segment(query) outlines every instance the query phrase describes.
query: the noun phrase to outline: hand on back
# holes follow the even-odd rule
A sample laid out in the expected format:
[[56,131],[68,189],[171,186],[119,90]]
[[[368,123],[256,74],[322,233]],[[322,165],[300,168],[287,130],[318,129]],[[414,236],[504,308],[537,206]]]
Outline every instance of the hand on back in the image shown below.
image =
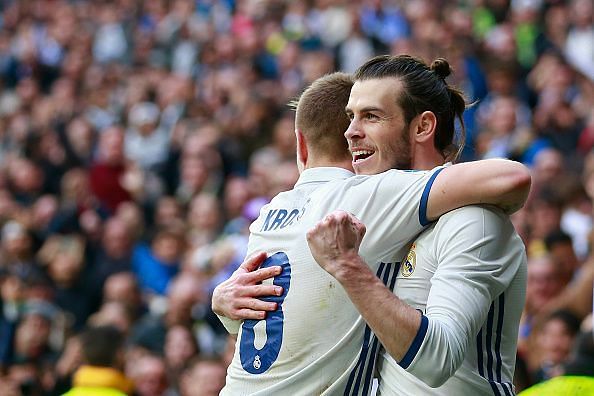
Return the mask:
[[258,269],[266,258],[266,253],[260,251],[244,261],[231,277],[216,287],[213,294],[212,303],[212,308],[215,313],[233,320],[254,319],[264,319],[266,315],[266,311],[273,311],[277,308],[276,303],[262,301],[256,297],[276,295],[282,294],[282,287],[274,285],[260,284],[263,280],[271,278],[281,273],[281,267],[276,266]]

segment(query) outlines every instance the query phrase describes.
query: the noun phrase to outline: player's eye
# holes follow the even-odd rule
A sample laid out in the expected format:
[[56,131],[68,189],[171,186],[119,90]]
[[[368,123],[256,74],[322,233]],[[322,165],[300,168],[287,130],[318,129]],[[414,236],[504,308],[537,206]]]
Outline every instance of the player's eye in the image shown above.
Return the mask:
[[366,113],[364,117],[366,118],[364,119],[371,120],[377,120],[379,117],[376,115],[372,113]]
[[350,112],[345,113],[351,122],[354,118],[354,114]]

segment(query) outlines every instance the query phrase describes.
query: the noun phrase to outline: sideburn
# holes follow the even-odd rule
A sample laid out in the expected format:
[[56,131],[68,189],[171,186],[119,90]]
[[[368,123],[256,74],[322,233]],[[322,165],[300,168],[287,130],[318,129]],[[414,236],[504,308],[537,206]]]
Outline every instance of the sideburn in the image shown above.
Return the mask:
[[409,134],[410,127],[410,123],[407,123],[403,129],[403,133],[399,134],[398,138],[399,142],[394,165],[394,169],[398,169],[405,170],[412,169],[412,155],[411,144]]

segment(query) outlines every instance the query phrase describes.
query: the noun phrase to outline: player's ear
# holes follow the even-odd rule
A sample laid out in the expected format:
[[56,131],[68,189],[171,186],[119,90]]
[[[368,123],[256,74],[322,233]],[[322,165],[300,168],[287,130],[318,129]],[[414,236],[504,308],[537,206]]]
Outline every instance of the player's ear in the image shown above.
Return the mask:
[[298,129],[295,129],[296,138],[297,144],[297,165],[300,172],[304,170],[307,163],[308,156],[308,152],[306,138],[302,132]]
[[428,141],[432,142],[437,125],[437,121],[436,117],[434,113],[430,111],[425,111],[420,114],[413,120],[414,128],[413,135],[413,139],[418,143],[425,143]]

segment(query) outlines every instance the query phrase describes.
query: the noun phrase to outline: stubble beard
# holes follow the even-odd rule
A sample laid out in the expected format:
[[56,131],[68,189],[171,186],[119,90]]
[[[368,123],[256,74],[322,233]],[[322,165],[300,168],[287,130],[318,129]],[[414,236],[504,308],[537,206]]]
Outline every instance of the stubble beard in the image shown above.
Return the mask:
[[397,169],[404,170],[412,169],[412,164],[411,145],[407,135],[408,128],[408,124],[399,135],[397,148],[395,149],[394,158],[394,164],[393,169]]

